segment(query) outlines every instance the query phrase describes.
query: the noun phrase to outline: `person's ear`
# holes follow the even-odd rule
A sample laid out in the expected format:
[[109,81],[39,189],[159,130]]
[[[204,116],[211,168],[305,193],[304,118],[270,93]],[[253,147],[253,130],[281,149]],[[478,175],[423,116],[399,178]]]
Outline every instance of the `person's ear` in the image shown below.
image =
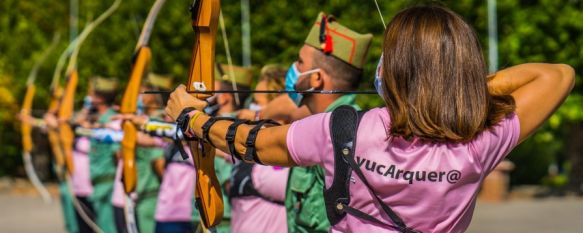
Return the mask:
[[220,93],[222,94],[218,94],[217,98],[217,102],[219,105],[220,106],[225,106],[231,104],[233,101],[234,100],[232,95],[227,93]]
[[317,90],[322,90],[324,86],[324,80],[327,75],[324,71],[320,69],[319,71],[314,73],[310,75],[310,84],[311,88],[313,88]]

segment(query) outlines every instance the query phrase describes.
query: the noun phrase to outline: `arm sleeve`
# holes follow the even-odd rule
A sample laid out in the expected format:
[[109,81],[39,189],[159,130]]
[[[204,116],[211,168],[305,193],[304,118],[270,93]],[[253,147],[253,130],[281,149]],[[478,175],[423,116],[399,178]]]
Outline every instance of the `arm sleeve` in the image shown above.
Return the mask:
[[329,128],[329,124],[331,113],[320,113],[295,122],[290,127],[287,136],[287,146],[290,154],[295,163],[301,166],[309,166],[318,164],[322,164],[325,149],[327,146],[331,146],[331,142]]
[[516,114],[513,113],[504,119],[495,126],[490,129],[483,132],[471,143],[474,150],[474,154],[481,164],[483,169],[487,174],[495,168],[508,154],[511,150],[517,146],[520,133],[520,127],[519,120]]

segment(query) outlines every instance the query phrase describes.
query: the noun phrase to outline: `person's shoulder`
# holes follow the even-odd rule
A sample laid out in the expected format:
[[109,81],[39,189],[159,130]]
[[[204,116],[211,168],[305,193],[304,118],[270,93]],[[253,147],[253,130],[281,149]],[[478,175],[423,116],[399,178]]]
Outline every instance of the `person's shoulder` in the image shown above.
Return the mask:
[[390,120],[390,116],[386,107],[376,107],[378,108],[373,108],[365,111],[363,117],[362,121],[361,119],[361,125],[363,122],[368,123],[377,122],[381,122],[387,126],[389,126]]
[[515,112],[512,112],[501,119],[501,120],[489,127],[484,129],[482,132],[480,132],[474,140],[478,139],[485,136],[492,135],[498,135],[505,131],[519,130],[520,126],[518,116]]
[[478,151],[484,151],[488,147],[493,147],[495,148],[507,144],[513,147],[517,144],[520,131],[520,124],[516,113],[510,113],[503,118],[498,122],[490,127],[486,128],[470,141],[471,144],[478,147],[487,147],[482,149]]

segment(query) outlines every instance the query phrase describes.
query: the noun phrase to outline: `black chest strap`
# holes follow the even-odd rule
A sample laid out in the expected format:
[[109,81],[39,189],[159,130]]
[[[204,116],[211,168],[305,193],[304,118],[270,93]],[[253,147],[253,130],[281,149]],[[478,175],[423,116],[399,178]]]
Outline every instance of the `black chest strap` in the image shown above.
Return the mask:
[[258,191],[254,185],[252,177],[252,173],[253,167],[258,165],[252,163],[248,163],[243,161],[237,161],[233,166],[230,179],[231,183],[230,189],[228,193],[229,198],[234,198],[247,197],[252,196],[259,197],[265,200],[279,205],[283,205],[284,203],[280,201],[276,201],[269,198],[263,195]]
[[[332,225],[337,224],[347,213],[361,219],[368,221],[407,233],[419,232],[408,227],[400,217],[374,193],[374,191],[354,159],[357,139],[356,137],[359,123],[365,112],[357,112],[353,107],[345,105],[339,107],[332,112],[330,122],[330,131],[334,152],[334,175],[332,184],[329,188],[324,190],[324,194],[327,214],[329,220]],[[350,178],[352,171],[356,174],[365,185],[374,199],[381,207],[383,211],[391,220],[394,224],[386,223],[368,214],[349,206],[350,202],[349,186]]]

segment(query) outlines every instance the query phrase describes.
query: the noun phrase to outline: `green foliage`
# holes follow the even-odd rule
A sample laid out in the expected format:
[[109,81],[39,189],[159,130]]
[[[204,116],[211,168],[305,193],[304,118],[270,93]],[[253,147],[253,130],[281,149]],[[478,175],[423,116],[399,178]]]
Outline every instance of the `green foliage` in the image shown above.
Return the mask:
[[[69,1],[34,0],[1,0],[0,5],[0,81],[0,128],[0,145],[4,151],[0,171],[14,171],[13,167],[19,166],[19,138],[14,136],[18,132],[14,117],[24,93],[25,79],[34,62],[49,44],[54,33],[59,32],[63,35],[69,35]],[[361,89],[372,89],[373,72],[380,56],[384,29],[373,1],[324,0],[293,0],[283,1],[251,0],[250,10],[252,61],[255,70],[267,63],[290,64],[294,61],[306,35],[318,12],[322,11],[335,15],[341,23],[361,33],[371,32],[374,36],[361,85]],[[583,0],[558,1],[546,0],[529,1],[519,0],[498,1],[499,48],[501,68],[527,62],[569,63],[579,71],[583,68]],[[153,0],[124,0],[118,10],[91,34],[81,49],[78,66],[80,77],[78,99],[85,93],[88,78],[95,75],[117,77],[123,84],[128,80],[133,52],[143,23]],[[517,165],[514,183],[538,183],[546,173],[547,166],[565,149],[564,140],[569,134],[568,123],[583,121],[583,86],[578,83],[573,94],[559,110],[539,132],[520,146],[510,157]],[[193,33],[190,25],[189,0],[168,1],[162,9],[155,25],[150,43],[153,52],[152,67],[154,72],[174,75],[177,81],[184,81],[187,76],[191,54]],[[485,50],[487,46],[487,17],[486,0],[449,0],[442,3],[463,16],[476,29]],[[240,0],[222,0],[222,6],[231,53],[235,64],[240,64],[242,53]],[[34,109],[46,109],[48,97],[48,88],[56,60],[70,41],[62,39],[56,51],[41,69],[37,81],[38,89]],[[79,31],[91,20],[97,18],[113,1],[79,1]],[[386,23],[400,10],[417,1],[378,1]],[[367,108],[382,106],[382,100],[376,95],[364,95],[358,97],[358,102]],[[227,63],[223,40],[219,32],[217,43],[217,62]],[[577,83],[582,81],[578,75]]]

